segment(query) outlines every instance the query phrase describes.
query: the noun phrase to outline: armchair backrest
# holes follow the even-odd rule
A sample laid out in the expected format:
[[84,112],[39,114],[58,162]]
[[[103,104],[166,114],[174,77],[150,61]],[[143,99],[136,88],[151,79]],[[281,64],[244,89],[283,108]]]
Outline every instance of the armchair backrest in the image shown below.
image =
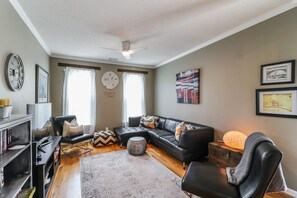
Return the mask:
[[59,135],[63,136],[63,129],[64,121],[66,121],[70,122],[74,119],[76,119],[76,116],[74,115],[70,115],[68,116],[61,116],[51,117],[51,121],[53,126],[53,128],[55,135]]
[[246,179],[240,184],[239,188],[241,197],[245,197],[262,198],[264,195],[277,169],[282,157],[282,153],[270,142],[261,142],[256,148],[253,155],[253,159],[250,171]]

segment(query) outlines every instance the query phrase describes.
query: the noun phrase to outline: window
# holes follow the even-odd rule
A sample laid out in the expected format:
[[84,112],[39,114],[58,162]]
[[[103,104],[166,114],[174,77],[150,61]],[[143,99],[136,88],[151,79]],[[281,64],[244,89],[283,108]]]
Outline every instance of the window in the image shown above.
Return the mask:
[[144,74],[124,73],[123,74],[123,92],[122,117],[123,125],[127,125],[129,117],[145,115],[146,114],[145,93],[145,78]]
[[96,95],[95,76],[95,72],[94,70],[74,68],[67,68],[66,66],[65,73],[64,83],[63,104],[63,115],[76,115],[78,123],[85,125],[90,126],[87,132],[93,132],[95,127],[96,117]]

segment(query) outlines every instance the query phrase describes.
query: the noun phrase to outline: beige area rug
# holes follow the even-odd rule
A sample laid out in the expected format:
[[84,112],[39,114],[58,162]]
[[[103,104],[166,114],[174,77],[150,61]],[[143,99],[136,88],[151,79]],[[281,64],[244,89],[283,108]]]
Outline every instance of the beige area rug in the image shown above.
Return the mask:
[[80,159],[81,179],[81,190],[83,198],[163,198],[182,198],[186,197],[180,186],[181,179],[158,161],[147,154],[140,156],[132,156],[125,150],[85,157]]

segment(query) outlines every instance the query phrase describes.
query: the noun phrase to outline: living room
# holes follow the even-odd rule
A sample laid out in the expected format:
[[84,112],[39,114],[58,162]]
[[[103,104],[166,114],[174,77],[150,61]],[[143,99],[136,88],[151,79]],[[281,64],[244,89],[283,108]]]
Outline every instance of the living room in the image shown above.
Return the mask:
[[[289,190],[285,193],[279,193],[265,196],[278,197],[296,196],[297,186],[297,171],[295,167],[297,159],[297,155],[294,151],[297,147],[295,141],[296,135],[294,130],[297,124],[294,119],[286,117],[256,115],[256,89],[286,88],[296,86],[296,82],[273,85],[263,85],[261,79],[261,65],[296,60],[297,40],[297,27],[295,23],[297,16],[296,1],[276,1],[263,3],[267,10],[253,18],[233,28],[228,27],[224,34],[208,36],[212,39],[193,41],[196,45],[178,52],[174,51],[166,58],[156,64],[132,63],[137,57],[150,51],[152,47],[144,43],[135,47],[149,48],[131,55],[131,60],[127,60],[119,53],[100,51],[109,55],[114,53],[116,58],[124,62],[111,60],[99,61],[94,59],[78,57],[74,54],[60,52],[51,53],[52,43],[46,41],[50,40],[36,27],[46,19],[33,15],[29,8],[35,8],[32,4],[38,4],[32,0],[26,5],[20,1],[12,0],[0,1],[0,22],[1,26],[0,39],[0,58],[2,71],[4,71],[7,57],[10,53],[15,53],[20,56],[24,65],[25,73],[24,83],[20,91],[11,91],[7,85],[4,75],[1,75],[0,91],[0,98],[9,98],[13,107],[12,114],[27,114],[26,105],[35,103],[36,71],[36,64],[42,67],[49,75],[49,96],[48,100],[52,105],[52,116],[63,116],[64,73],[65,65],[82,67],[87,66],[95,68],[96,99],[95,124],[95,131],[122,126],[123,83],[122,79],[123,71],[136,71],[145,73],[145,97],[146,115],[156,115],[211,126],[214,130],[214,140],[222,140],[225,133],[234,130],[239,131],[248,136],[254,132],[261,132],[273,140],[278,149],[283,153],[282,164],[285,179]],[[61,154],[61,163],[48,197],[80,197],[80,158],[108,152],[127,151],[126,146],[122,148],[116,143],[115,145],[95,148],[90,153],[72,158]],[[200,82],[200,91],[199,104],[185,104],[177,103],[176,84],[176,75],[181,72],[187,71],[199,68]],[[183,170],[182,162],[153,144],[148,144],[147,152],[179,176],[182,177],[189,165]],[[112,89],[107,89],[102,83],[102,77],[105,73],[111,71],[119,77],[119,84]],[[99,32],[103,34],[117,35],[118,31],[125,31],[120,28],[111,32]],[[85,48],[83,43],[70,50],[80,52],[79,48]],[[123,32],[121,41],[132,39],[127,37],[128,32]],[[199,6],[206,6],[215,2],[201,1]],[[24,21],[24,16],[36,18],[29,23]],[[174,27],[171,20],[164,18],[162,22],[169,22],[170,27]],[[179,48],[178,44],[173,43],[169,48]],[[76,40],[68,40],[67,34],[64,38],[66,43]],[[71,24],[76,22],[68,19],[63,19]],[[107,44],[101,48],[114,48]],[[130,47],[135,48],[133,41]],[[53,19],[52,23],[59,23]],[[297,72],[293,70],[293,77]],[[61,32],[56,35],[61,36]]]

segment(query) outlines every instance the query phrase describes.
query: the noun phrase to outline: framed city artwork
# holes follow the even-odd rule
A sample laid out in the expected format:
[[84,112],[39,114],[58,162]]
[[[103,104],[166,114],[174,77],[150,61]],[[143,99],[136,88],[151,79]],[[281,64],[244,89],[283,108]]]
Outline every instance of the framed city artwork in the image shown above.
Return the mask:
[[38,65],[36,65],[36,99],[36,103],[45,103],[49,101],[48,98],[48,91],[49,79],[49,75],[47,71],[40,66]]
[[293,118],[297,118],[297,87],[290,87],[286,88],[282,88],[264,89],[257,89],[256,92],[256,114],[258,115],[271,116],[282,117]]
[[200,70],[198,69],[194,69],[186,71],[176,74],[176,87],[177,101],[178,103],[191,104],[199,104],[200,102]]
[[294,83],[295,81],[295,60],[288,60],[290,61],[286,61],[275,63],[261,65],[261,85],[278,84]]

